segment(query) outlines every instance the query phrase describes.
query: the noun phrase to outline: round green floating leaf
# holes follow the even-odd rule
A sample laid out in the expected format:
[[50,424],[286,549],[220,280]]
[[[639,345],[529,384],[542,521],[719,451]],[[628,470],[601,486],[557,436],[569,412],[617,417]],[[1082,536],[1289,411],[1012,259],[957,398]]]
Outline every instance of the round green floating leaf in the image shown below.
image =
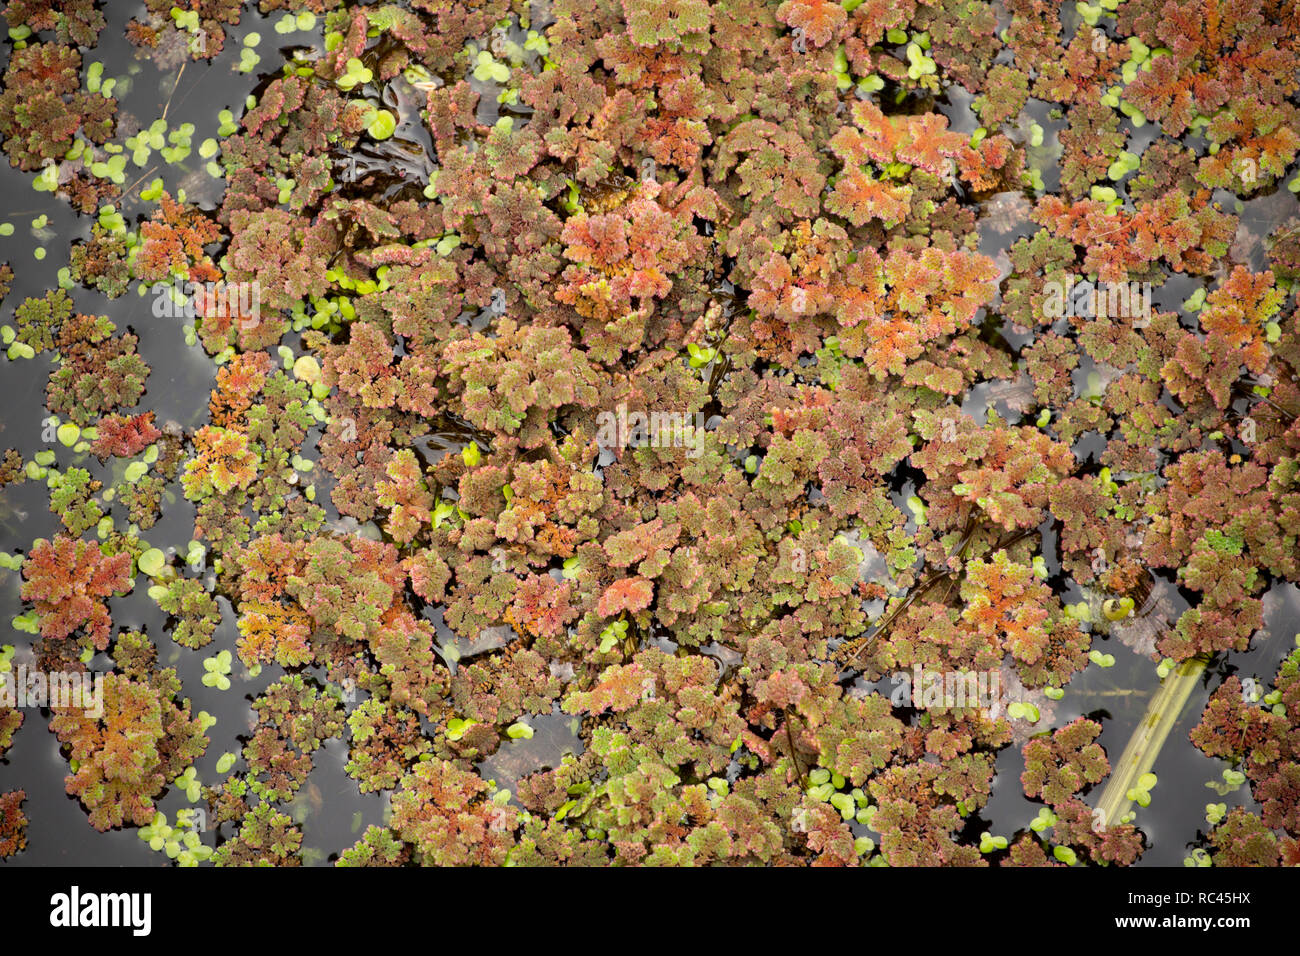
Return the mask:
[[1077,855],[1070,847],[1064,846],[1056,846],[1053,851],[1053,856],[1060,862],[1072,867],[1077,861]]
[[76,444],[80,437],[81,431],[79,427],[72,423],[64,423],[57,428],[56,436],[60,443],[67,447],[71,447]]
[[310,385],[320,381],[321,375],[321,369],[319,363],[313,356],[304,355],[297,358],[294,362],[292,368],[295,378]]
[[856,813],[856,807],[852,799],[848,794],[837,792],[830,795],[830,803],[836,810],[840,812],[843,819],[848,820],[853,818]]
[[378,140],[386,139],[392,136],[396,128],[396,119],[392,113],[384,108],[376,112],[369,125],[368,131],[372,137]]
[[138,560],[138,566],[141,572],[151,577],[157,576],[166,565],[166,556],[160,549],[151,548],[142,554]]

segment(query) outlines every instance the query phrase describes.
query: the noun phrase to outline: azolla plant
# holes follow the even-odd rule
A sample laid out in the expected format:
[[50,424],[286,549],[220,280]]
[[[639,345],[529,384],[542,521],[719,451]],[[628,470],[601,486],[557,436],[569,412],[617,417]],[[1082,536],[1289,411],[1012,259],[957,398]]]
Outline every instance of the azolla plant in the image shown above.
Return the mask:
[[[589,0],[260,4],[286,45],[262,44],[237,0],[151,1],[127,24],[70,1],[9,4],[0,132],[11,165],[86,219],[61,247],[60,287],[12,302],[2,330],[8,363],[45,362],[44,446],[6,450],[0,466],[0,518],[10,527],[9,485],[45,481],[59,527],[2,556],[21,584],[17,644],[43,672],[106,671],[100,713],[53,701],[49,723],[69,763],[66,785],[97,829],[128,826],[181,865],[296,865],[325,857],[302,840],[321,748],[346,748],[346,786],[391,797],[391,813],[331,852],[339,865],[486,864],[1130,865],[1143,856],[1158,777],[1140,766],[1113,821],[1095,809],[1116,761],[1076,683],[1128,656],[1150,688],[1191,660],[1222,674],[1265,633],[1266,598],[1300,580],[1300,215],[1300,12],[1282,0],[1118,0],[1062,5],[1034,0]],[[1190,740],[1249,793],[1210,812],[1193,864],[1300,863],[1300,680],[1292,653],[1270,686],[1220,678]],[[216,363],[208,403],[185,425],[166,419],[151,390],[149,329]],[[998,756],[1010,747],[1030,814],[994,826],[986,815]],[[182,67],[222,94],[246,80],[217,116],[188,116],[170,93]],[[124,29],[140,62],[119,78],[93,57],[101,30]],[[0,793],[0,856],[24,849],[23,790]],[[200,711],[249,681],[245,734]],[[161,625],[115,623],[120,595],[146,591]],[[529,748],[540,726],[568,728],[568,745],[550,759]],[[164,92],[155,115],[137,115],[138,90],[156,75]],[[13,704],[0,708],[0,746],[25,722]]]

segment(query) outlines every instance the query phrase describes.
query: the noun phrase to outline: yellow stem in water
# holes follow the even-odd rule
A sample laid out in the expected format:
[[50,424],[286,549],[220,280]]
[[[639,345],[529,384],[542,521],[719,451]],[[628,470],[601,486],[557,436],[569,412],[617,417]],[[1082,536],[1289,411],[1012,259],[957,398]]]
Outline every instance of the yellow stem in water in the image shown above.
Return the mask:
[[1180,716],[1196,684],[1207,665],[1209,659],[1193,658],[1184,662],[1165,677],[1159,689],[1149,702],[1147,710],[1114,768],[1098,804],[1098,826],[1103,827],[1118,824],[1133,805],[1128,795],[1144,774],[1150,772],[1162,747]]

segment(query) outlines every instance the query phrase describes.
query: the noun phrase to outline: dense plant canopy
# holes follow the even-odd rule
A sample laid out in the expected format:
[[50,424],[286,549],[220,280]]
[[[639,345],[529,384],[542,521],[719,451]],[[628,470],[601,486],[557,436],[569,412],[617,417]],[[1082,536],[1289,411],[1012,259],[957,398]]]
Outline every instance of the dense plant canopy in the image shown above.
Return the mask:
[[[57,289],[6,303],[8,363],[46,361],[50,450],[13,449],[0,462],[0,487],[45,480],[60,528],[13,555],[33,659],[48,671],[107,669],[102,715],[56,707],[49,723],[70,763],[66,784],[97,829],[134,825],[182,864],[304,863],[301,809],[322,747],[346,747],[346,773],[359,793],[391,792],[391,815],[333,851],[339,865],[494,864],[1128,865],[1141,857],[1151,779],[1123,820],[1098,820],[1093,808],[1117,757],[1098,742],[1104,719],[1070,684],[1136,653],[1148,690],[1174,665],[1246,653],[1264,632],[1266,594],[1300,580],[1300,219],[1295,217],[1300,126],[1300,12],[1282,0],[1130,0],[1061,6],[1036,0],[505,0],[260,4],[296,46],[258,43],[237,0],[150,1],[125,30],[145,70],[234,69],[259,77],[203,143],[176,101],[154,118],[122,111],[94,50],[106,20],[91,2],[9,3],[13,49],[0,81],[0,137],[12,166],[85,217]],[[1246,694],[1237,676],[1219,682],[1190,740],[1249,784],[1248,799],[1206,829],[1203,850],[1216,865],[1300,862],[1300,650]],[[183,330],[217,367],[209,398],[192,425],[164,420],[140,323],[81,313],[117,297]],[[1020,756],[1019,786],[1040,814],[981,837],[1000,752]],[[207,812],[216,840],[167,843],[157,804],[173,787]],[[191,700],[250,680],[248,727],[215,726]],[[146,633],[115,621],[117,595],[145,591],[167,623]],[[0,857],[23,849],[23,791],[0,795]],[[529,759],[528,742],[552,724],[569,728],[569,747],[552,759]],[[951,700],[951,675],[979,677],[982,696]],[[157,658],[203,665],[195,688]],[[0,707],[0,746],[23,719]],[[217,775],[194,766],[224,740]]]

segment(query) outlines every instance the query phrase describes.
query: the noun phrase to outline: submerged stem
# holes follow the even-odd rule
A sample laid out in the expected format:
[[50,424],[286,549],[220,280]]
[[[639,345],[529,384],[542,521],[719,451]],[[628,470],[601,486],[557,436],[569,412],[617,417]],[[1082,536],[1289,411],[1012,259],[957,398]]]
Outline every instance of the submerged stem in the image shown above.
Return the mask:
[[1196,684],[1207,665],[1208,657],[1188,659],[1165,677],[1159,689],[1149,702],[1147,709],[1116,764],[1097,806],[1100,812],[1098,821],[1101,827],[1117,824],[1131,808],[1132,802],[1127,795],[1136,785],[1140,778],[1151,770],[1161,749],[1181,714]]

